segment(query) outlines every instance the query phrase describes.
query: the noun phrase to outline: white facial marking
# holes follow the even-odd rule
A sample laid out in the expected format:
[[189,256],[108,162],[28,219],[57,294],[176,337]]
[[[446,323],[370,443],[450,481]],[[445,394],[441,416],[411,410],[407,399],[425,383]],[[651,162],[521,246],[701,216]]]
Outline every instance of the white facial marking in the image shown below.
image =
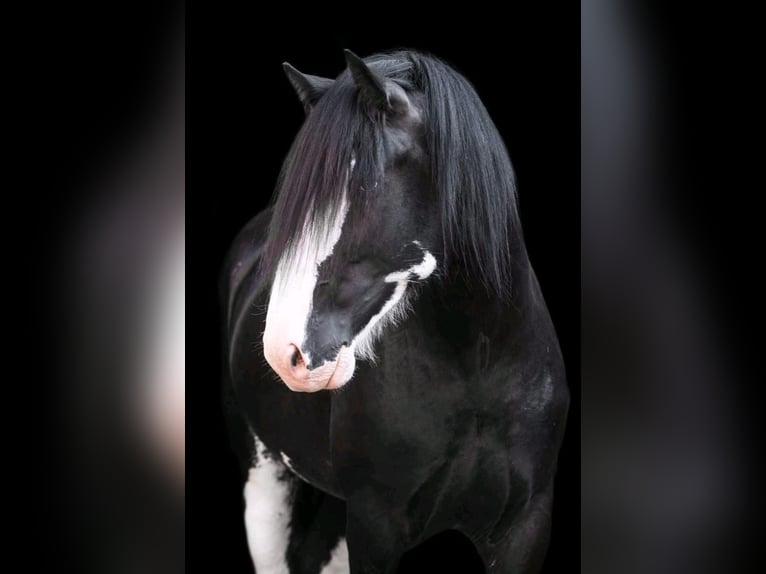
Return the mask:
[[323,566],[320,574],[349,574],[350,570],[347,542],[345,538],[341,537],[333,550],[332,550],[329,562]]
[[[409,282],[414,279],[425,280],[436,269],[436,259],[416,241],[412,242],[423,250],[423,260],[412,268],[388,274],[384,281],[396,284],[391,297],[354,338],[348,347],[343,347],[334,361],[328,361],[310,371],[302,370],[299,364],[292,364],[294,346],[301,351],[304,366],[311,363],[311,358],[305,350],[306,327],[311,313],[313,296],[317,281],[319,267],[332,253],[341,236],[342,228],[349,209],[345,188],[340,205],[331,220],[305,227],[297,245],[279,261],[270,296],[263,339],[264,355],[267,361],[282,378],[289,388],[296,391],[309,391],[340,388],[353,377],[357,357],[375,361],[373,345],[386,326],[399,321],[406,316],[408,309],[406,293]],[[356,163],[353,157],[350,164],[350,172]]]
[[[405,317],[409,309],[405,295],[409,283],[413,275],[419,279],[424,280],[433,273],[436,267],[436,260],[430,252],[423,250],[423,258],[420,263],[406,270],[399,271],[388,274],[384,280],[388,283],[397,283],[391,296],[378,313],[373,316],[368,323],[352,341],[351,348],[357,357],[373,361],[375,357],[373,345],[384,329],[389,325],[398,323]],[[420,242],[413,242],[420,247]]]
[[[314,289],[316,285],[319,267],[331,254],[341,235],[343,225],[349,208],[345,185],[340,206],[335,210],[331,221],[320,221],[304,227],[297,245],[279,261],[270,296],[263,339],[264,357],[292,390],[307,390],[300,385],[311,387],[324,381],[327,377],[324,372],[309,372],[306,380],[301,380],[298,387],[293,387],[290,382],[292,352],[290,345],[295,345],[303,354],[304,365],[311,364],[311,357],[303,350],[307,322],[310,316]],[[349,176],[355,165],[355,157],[351,156]]]
[[285,480],[284,468],[280,463],[269,457],[262,442],[253,434],[257,456],[257,461],[254,467],[250,469],[248,480],[243,491],[246,503],[245,518],[248,546],[257,574],[289,574],[286,558],[290,531],[290,502],[291,490],[289,481]]
[[345,347],[344,345],[339,352],[335,362],[333,375],[327,388],[334,389],[344,385],[351,379],[355,370],[356,360],[354,353],[353,346]]
[[424,250],[424,258],[422,262],[411,269],[411,272],[417,275],[419,279],[423,280],[432,274],[436,267],[436,260],[430,252]]
[[421,263],[413,267],[410,271],[414,272],[420,279],[424,279],[432,274],[436,267],[436,260],[430,252],[422,248],[420,241],[416,240],[412,242],[417,246],[421,248],[424,254],[424,258]]
[[[306,326],[310,314],[314,289],[316,285],[319,265],[331,255],[335,246],[340,239],[342,227],[349,208],[344,192],[341,205],[335,218],[329,223],[327,231],[305,228],[291,257],[283,257],[279,263],[272,288],[267,314],[264,336],[264,354],[271,365],[289,362],[290,357],[285,350],[291,343],[302,349],[304,343]],[[304,353],[305,363],[310,363],[311,357]]]

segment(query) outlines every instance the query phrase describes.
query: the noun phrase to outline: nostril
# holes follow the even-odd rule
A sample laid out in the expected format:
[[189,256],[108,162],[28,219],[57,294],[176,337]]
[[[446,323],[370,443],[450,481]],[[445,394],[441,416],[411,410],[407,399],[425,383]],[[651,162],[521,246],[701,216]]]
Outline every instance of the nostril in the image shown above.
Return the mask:
[[296,368],[301,360],[300,352],[297,348],[293,348],[295,349],[293,355],[292,353],[291,362],[292,367]]

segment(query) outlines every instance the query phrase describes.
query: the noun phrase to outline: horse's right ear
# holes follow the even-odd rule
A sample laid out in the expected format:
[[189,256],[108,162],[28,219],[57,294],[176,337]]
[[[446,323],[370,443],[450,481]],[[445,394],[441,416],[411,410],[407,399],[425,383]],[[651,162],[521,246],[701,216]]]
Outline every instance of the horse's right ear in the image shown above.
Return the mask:
[[284,61],[283,68],[287,77],[294,89],[304,107],[307,115],[319,99],[329,88],[333,84],[334,80],[302,73],[288,63]]

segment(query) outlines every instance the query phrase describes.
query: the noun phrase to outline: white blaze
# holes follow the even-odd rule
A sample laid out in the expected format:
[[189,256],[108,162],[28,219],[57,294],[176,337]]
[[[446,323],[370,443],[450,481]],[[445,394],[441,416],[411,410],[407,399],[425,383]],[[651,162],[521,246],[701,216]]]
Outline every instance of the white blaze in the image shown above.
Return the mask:
[[[311,358],[305,349],[306,328],[312,309],[313,292],[317,284],[319,267],[332,253],[341,236],[343,225],[349,209],[345,188],[340,205],[329,219],[306,225],[295,246],[284,255],[278,264],[270,296],[263,339],[265,359],[279,372],[291,373],[292,344],[301,350],[306,365],[311,364]],[[355,335],[348,348],[342,348],[336,360],[326,362],[312,371],[302,385],[317,383],[326,384],[328,388],[338,388],[350,380],[354,373],[356,357],[374,359],[373,344],[385,327],[404,318],[408,309],[406,294],[408,284],[413,277],[422,280],[432,274],[436,267],[436,260],[429,251],[423,250],[423,260],[412,268],[388,274],[383,281],[395,284],[393,294],[360,332]],[[415,241],[416,245],[422,249],[419,242]]]
[[[313,228],[306,227],[300,237],[299,242],[289,255],[283,256],[278,265],[269,301],[264,336],[264,352],[269,362],[285,360],[285,350],[291,343],[302,349],[305,337],[306,326],[310,315],[314,289],[316,285],[319,267],[332,253],[341,236],[341,230],[349,208],[344,191],[341,204],[331,221],[327,223],[326,231]],[[310,357],[304,353],[306,363],[310,363]]]

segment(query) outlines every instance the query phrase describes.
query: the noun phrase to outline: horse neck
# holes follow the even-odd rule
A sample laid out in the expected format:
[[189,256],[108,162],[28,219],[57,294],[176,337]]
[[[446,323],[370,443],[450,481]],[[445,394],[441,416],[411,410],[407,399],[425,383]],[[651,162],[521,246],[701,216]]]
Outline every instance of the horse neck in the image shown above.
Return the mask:
[[[414,360],[422,362],[425,355],[428,365],[438,364],[454,373],[470,376],[504,365],[519,369],[539,359],[538,350],[557,346],[553,327],[533,270],[526,258],[515,261],[512,295],[504,300],[488,293],[486,289],[471,285],[460,278],[466,274],[457,273],[426,284],[414,300],[412,310],[407,319],[397,328],[396,333],[384,335],[384,347],[392,353],[397,363],[405,362],[408,353],[415,353]],[[486,380],[491,386],[496,379],[491,377]]]
[[510,332],[519,332],[529,320],[541,313],[546,313],[535,275],[523,246],[514,256],[512,267],[512,283],[509,295],[502,297],[469,278],[469,273],[463,269],[452,270],[438,282],[433,283],[423,294],[423,312],[432,315],[431,320],[444,326],[443,332],[470,339],[483,335],[495,339],[502,339]]

